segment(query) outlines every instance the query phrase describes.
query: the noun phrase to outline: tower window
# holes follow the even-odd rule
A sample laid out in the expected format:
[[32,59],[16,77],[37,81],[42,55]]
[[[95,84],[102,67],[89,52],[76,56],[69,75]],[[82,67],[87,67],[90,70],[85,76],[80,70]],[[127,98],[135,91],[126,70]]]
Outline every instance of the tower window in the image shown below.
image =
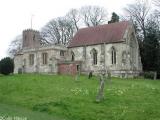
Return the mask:
[[33,40],[35,40],[35,35],[33,35]]

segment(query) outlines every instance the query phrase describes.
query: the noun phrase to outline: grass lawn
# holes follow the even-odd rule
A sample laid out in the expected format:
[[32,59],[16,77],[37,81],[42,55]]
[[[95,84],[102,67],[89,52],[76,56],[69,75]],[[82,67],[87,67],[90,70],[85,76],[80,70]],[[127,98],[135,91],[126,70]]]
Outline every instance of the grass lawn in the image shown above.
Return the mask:
[[127,79],[113,78],[111,82],[106,81],[105,88],[105,100],[99,104],[95,102],[97,91],[98,85],[99,87],[99,82],[95,76],[91,79],[87,79],[87,76],[81,76],[79,80],[75,81],[71,76],[45,75],[24,74],[22,75],[0,76],[0,116],[14,116],[27,117],[27,120],[90,120],[160,120],[160,81],[147,80],[139,79]]

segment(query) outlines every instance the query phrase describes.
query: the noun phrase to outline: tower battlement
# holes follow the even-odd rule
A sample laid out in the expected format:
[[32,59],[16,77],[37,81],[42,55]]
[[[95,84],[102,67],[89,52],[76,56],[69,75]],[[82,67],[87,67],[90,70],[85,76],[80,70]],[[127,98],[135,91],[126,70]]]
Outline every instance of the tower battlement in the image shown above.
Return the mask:
[[23,48],[33,48],[41,46],[40,45],[40,40],[41,36],[40,38],[40,32],[37,30],[30,29],[27,29],[23,30]]
[[35,32],[40,33],[38,32],[40,31],[36,30],[30,28],[28,29],[23,30],[23,32]]

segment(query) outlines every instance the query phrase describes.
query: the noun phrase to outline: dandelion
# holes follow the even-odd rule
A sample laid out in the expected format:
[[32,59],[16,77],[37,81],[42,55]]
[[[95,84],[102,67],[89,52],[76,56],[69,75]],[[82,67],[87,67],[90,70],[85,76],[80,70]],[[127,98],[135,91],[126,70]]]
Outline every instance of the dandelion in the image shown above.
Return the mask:
[[85,89],[83,93],[85,94],[83,95],[88,95],[89,93],[90,92],[86,89],[86,91]]
[[121,90],[119,90],[115,91],[116,94],[120,96],[120,95],[125,94],[123,93],[127,90],[123,89]]
[[131,87],[134,88],[134,86],[136,85],[132,84]]
[[77,95],[83,94],[81,95],[88,95],[89,93],[90,92],[86,89],[78,88],[76,88],[74,89],[69,90],[74,94]]
[[157,88],[152,88],[150,89],[155,90]]

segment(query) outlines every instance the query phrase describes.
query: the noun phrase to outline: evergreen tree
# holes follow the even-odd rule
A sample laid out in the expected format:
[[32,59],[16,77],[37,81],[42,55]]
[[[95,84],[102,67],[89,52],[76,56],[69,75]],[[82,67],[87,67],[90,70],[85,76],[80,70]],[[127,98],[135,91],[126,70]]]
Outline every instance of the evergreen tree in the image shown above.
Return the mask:
[[7,75],[11,73],[13,73],[14,65],[13,59],[12,59],[8,57],[4,58],[0,61],[0,70],[1,74]]
[[160,74],[160,47],[159,38],[158,36],[160,32],[158,28],[157,29],[157,25],[156,22],[152,21],[150,21],[147,26],[146,29],[146,38],[143,42],[143,51],[142,55],[143,61],[142,60],[143,66],[144,71],[157,71],[158,73],[159,78],[160,76],[159,76]]
[[114,12],[113,11],[112,16],[110,21],[108,21],[108,24],[112,23],[119,22],[119,16]]

